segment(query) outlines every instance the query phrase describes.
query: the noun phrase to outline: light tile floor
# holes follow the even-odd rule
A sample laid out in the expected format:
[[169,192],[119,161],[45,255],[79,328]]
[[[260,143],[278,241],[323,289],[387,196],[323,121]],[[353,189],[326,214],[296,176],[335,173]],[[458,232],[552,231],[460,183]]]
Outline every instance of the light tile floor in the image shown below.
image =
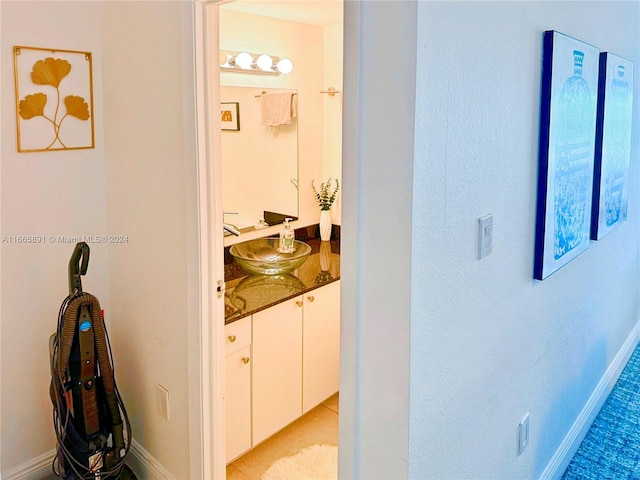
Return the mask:
[[261,475],[266,471],[273,462],[282,457],[294,455],[304,448],[316,444],[338,444],[338,394],[336,394],[270,438],[227,466],[227,480],[259,480]]

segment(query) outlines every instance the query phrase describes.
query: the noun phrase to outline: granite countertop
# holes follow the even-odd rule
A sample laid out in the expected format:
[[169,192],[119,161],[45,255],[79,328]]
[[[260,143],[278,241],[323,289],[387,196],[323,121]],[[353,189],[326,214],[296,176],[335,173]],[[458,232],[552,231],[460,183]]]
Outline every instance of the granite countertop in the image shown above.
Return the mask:
[[333,240],[329,242],[322,242],[318,239],[311,239],[304,241],[312,247],[312,251],[305,263],[296,270],[290,274],[278,275],[259,275],[247,274],[234,262],[225,265],[225,324],[231,323],[242,318],[337,280],[340,278],[340,245],[339,240]]

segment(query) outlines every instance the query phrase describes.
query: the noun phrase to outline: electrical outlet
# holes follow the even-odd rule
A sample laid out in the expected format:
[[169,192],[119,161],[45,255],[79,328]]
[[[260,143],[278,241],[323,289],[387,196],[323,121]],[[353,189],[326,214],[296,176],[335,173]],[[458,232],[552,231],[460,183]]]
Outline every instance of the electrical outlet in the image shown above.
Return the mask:
[[529,443],[530,426],[529,419],[529,414],[528,411],[520,422],[518,426],[518,455],[522,454],[527,447]]
[[167,420],[169,420],[169,394],[168,390],[161,385],[157,383],[157,404],[158,412],[161,416]]

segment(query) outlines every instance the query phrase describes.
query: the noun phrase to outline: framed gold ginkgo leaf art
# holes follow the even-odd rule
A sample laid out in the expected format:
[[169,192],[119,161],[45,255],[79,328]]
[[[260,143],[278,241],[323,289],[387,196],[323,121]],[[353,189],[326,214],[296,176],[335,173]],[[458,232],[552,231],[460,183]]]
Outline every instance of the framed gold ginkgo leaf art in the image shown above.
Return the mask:
[[92,64],[92,56],[90,52],[85,52],[39,48],[20,46],[13,46],[16,102],[17,148],[18,152],[31,152],[94,148]]

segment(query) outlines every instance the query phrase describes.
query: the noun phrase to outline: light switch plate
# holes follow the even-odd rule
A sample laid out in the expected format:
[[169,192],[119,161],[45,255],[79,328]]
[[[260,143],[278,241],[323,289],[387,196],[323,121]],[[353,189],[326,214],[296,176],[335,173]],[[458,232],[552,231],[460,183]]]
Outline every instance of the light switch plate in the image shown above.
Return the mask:
[[157,394],[157,402],[158,412],[164,419],[169,420],[169,393],[167,389],[158,383],[156,386]]
[[493,214],[489,214],[478,219],[478,259],[482,259],[492,253],[493,239]]
[[529,444],[530,433],[529,416],[528,411],[520,422],[518,426],[518,455],[522,454]]

